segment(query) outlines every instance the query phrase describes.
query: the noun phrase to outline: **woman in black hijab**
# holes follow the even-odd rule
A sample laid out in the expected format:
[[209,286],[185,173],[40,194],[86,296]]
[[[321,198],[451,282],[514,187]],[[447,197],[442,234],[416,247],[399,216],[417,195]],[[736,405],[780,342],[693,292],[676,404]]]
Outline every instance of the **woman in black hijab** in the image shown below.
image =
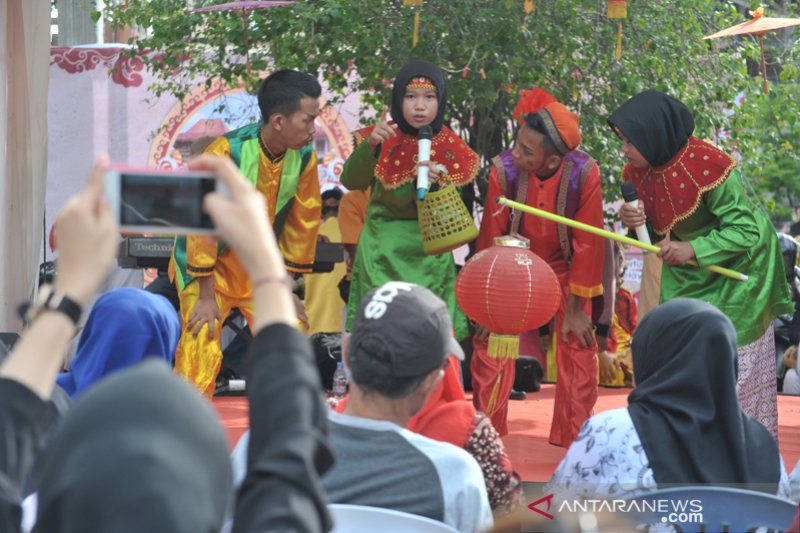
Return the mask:
[[467,186],[473,181],[479,169],[479,158],[471,148],[443,123],[446,111],[447,95],[445,79],[441,69],[428,61],[412,61],[401,68],[394,80],[391,99],[391,121],[383,114],[375,125],[358,130],[355,134],[355,148],[344,164],[341,180],[346,189],[371,190],[366,216],[353,263],[353,272],[349,292],[346,330],[350,329],[360,300],[373,288],[391,281],[403,281],[417,284],[429,289],[446,303],[450,312],[456,338],[460,340],[468,337],[468,323],[455,298],[456,267],[450,252],[429,255],[425,254],[417,207],[433,200],[431,196],[421,198],[416,186],[418,161],[418,132],[424,125],[432,129],[430,161],[421,163],[429,168],[430,184]]
[[155,531],[198,533],[218,533],[222,526],[232,484],[226,436],[209,404],[190,386],[172,374],[171,369],[161,361],[150,359],[133,368],[110,377],[89,390],[75,403],[46,449],[39,485],[37,521],[34,532],[67,533],[112,531],[116,533]]
[[729,319],[710,304],[694,299],[675,299],[658,307],[645,317],[634,334],[632,344],[635,388],[628,398],[629,407],[600,413],[588,420],[553,476],[547,489],[563,497],[631,497],[674,485],[713,484],[735,484],[743,488],[788,495],[788,483],[781,484],[782,467],[777,445],[767,430],[739,407],[736,395],[736,333]]
[[428,61],[413,61],[408,63],[399,71],[394,80],[390,112],[392,119],[401,131],[416,138],[418,133],[418,128],[411,124],[404,115],[403,104],[408,85],[416,78],[426,78],[435,88],[437,103],[437,109],[433,119],[429,124],[434,135],[438,134],[442,129],[447,100],[446,86],[443,74],[440,68]]
[[736,333],[730,320],[712,305],[694,299],[676,299],[662,305],[647,315],[637,329],[631,342],[636,387],[629,396],[628,411],[646,452],[657,484],[735,484],[747,486],[775,494],[780,476],[780,460],[776,443],[764,426],[746,414],[739,405],[736,393],[737,362]]
[[[661,278],[661,302],[681,297],[703,299],[718,308],[733,322],[737,335],[739,376],[738,399],[743,409],[769,429],[777,441],[776,357],[772,323],[776,316],[794,311],[785,281],[781,252],[772,223],[750,200],[744,190],[736,160],[712,144],[693,136],[695,123],[692,114],[683,103],[665,94],[651,90],[635,95],[609,117],[608,123],[622,141],[622,152],[628,161],[623,170],[623,181],[631,181],[638,191],[639,208],[623,205],[619,213],[623,223],[630,229],[646,224],[653,243],[666,239],[658,256],[665,260]],[[747,275],[747,281],[734,280],[701,268],[684,265],[691,258],[702,266],[718,264]]]

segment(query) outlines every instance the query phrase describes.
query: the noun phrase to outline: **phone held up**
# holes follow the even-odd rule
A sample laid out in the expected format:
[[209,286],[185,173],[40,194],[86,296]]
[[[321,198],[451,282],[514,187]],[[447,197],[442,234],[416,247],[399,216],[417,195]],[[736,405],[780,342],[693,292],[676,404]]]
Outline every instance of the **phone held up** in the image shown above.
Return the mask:
[[180,170],[164,170],[112,165],[105,175],[105,193],[120,229],[124,233],[181,234],[196,234],[215,235],[216,231],[212,221],[202,208],[205,195],[211,192],[216,192],[228,197],[227,191],[223,183],[212,173]]

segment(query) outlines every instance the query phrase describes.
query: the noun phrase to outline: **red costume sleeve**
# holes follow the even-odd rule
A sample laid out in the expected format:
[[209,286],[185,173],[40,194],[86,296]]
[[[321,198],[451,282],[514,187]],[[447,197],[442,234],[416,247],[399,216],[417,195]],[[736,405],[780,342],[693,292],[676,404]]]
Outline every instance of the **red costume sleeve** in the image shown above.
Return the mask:
[[[569,277],[569,288],[571,293],[581,297],[590,298],[603,293],[602,278],[604,259],[604,243],[602,237],[575,229],[572,233],[572,244],[573,252]],[[578,209],[573,219],[603,229],[603,202],[599,169],[596,163],[589,173],[582,188]]]
[[483,250],[493,245],[493,241],[495,237],[506,235],[510,230],[510,208],[500,205],[495,202],[495,198],[505,194],[501,189],[496,167],[493,166],[490,172],[488,190],[481,222],[480,231],[476,247],[477,251]]

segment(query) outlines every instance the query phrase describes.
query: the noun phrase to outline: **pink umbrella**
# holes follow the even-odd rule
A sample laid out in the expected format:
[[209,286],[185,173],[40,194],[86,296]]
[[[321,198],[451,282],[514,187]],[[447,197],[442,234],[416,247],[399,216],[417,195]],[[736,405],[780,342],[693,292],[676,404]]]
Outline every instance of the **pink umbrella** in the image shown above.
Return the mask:
[[248,74],[251,74],[251,68],[249,56],[249,49],[247,28],[249,15],[250,10],[265,7],[275,7],[289,5],[296,3],[294,0],[241,0],[237,1],[191,9],[194,12],[207,12],[233,10],[240,10],[243,23],[243,33],[246,61],[246,69]]

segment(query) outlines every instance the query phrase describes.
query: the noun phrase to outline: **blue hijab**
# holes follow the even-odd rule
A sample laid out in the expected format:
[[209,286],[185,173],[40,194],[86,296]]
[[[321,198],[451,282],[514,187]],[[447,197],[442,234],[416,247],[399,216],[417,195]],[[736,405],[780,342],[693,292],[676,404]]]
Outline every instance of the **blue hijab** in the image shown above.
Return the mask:
[[130,288],[118,288],[103,294],[95,303],[82,331],[77,352],[67,372],[59,374],[57,382],[73,399],[81,395],[83,391],[113,372],[135,365],[147,356],[159,357],[171,365],[180,335],[180,324],[177,313],[165,298],[140,289]]

